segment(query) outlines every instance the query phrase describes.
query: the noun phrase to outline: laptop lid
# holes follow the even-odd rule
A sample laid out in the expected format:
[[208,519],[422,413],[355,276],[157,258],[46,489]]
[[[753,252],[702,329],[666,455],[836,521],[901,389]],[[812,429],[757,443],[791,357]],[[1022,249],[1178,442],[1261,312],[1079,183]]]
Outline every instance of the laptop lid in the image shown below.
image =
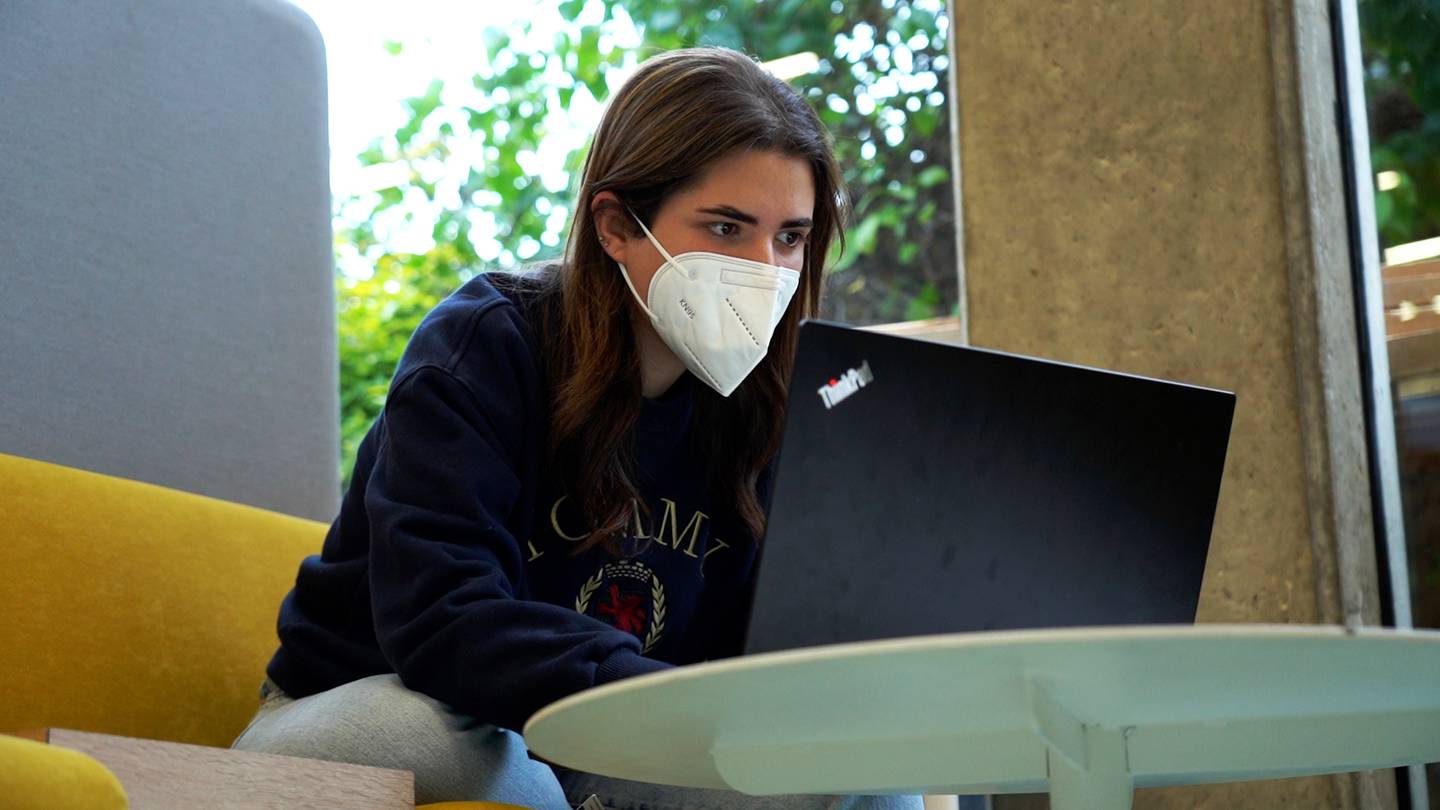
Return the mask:
[[783,439],[762,547],[745,649],[747,653],[911,635],[1018,628],[1194,622],[1235,401],[1232,393],[981,349],[940,344],[811,321],[802,324]]

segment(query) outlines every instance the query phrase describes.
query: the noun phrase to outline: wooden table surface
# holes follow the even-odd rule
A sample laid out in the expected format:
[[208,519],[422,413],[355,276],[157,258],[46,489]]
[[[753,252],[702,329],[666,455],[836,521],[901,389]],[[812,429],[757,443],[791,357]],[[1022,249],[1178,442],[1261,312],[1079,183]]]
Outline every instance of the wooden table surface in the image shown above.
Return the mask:
[[87,754],[107,766],[119,778],[135,810],[191,810],[195,808],[265,808],[329,807],[414,808],[413,775],[409,772],[269,754],[59,729],[45,729],[14,734]]

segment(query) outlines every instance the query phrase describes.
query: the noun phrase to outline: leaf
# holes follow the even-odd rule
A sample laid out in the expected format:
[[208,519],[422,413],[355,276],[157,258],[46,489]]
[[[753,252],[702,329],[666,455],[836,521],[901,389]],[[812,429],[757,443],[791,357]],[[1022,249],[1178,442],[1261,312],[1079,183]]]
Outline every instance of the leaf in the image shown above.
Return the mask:
[[923,137],[928,138],[934,134],[940,120],[939,108],[926,105],[919,110],[908,114],[909,121],[914,130]]
[[594,89],[592,83],[600,76],[599,66],[601,62],[598,48],[599,28],[595,26],[588,26],[582,29],[580,41],[576,51],[577,66],[575,73],[578,79]]
[[1387,193],[1382,193],[1375,194],[1375,211],[1378,226],[1383,229],[1390,226],[1395,215],[1394,202],[1393,198]]
[[919,295],[909,301],[905,310],[905,320],[923,320],[938,317],[941,310],[941,296],[938,288],[931,282],[927,282]]
[[408,144],[418,133],[425,120],[440,104],[440,99],[444,84],[442,80],[436,79],[431,81],[424,95],[404,100],[402,104],[409,109],[409,116],[407,122],[398,129],[395,134],[397,142],[403,147]]
[[883,222],[879,216],[872,215],[864,218],[856,228],[850,233],[850,239],[856,254],[867,255],[874,252],[878,233]]
[[509,36],[501,28],[487,27],[480,33],[486,49],[488,62],[493,64],[500,52],[510,47],[511,41]]
[[380,139],[376,139],[371,141],[370,145],[356,157],[363,166],[369,166],[387,162]]
[[585,81],[585,85],[595,99],[603,101],[608,95],[608,88],[603,75],[597,72],[595,76]]

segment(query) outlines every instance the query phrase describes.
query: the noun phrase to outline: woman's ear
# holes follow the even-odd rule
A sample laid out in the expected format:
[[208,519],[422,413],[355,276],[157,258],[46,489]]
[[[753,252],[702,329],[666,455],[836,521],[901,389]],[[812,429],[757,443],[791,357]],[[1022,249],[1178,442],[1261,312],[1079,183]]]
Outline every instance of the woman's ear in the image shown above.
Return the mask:
[[633,240],[633,229],[628,226],[628,212],[615,194],[609,191],[602,191],[592,198],[590,211],[601,248],[613,259],[619,263],[626,264],[627,247]]

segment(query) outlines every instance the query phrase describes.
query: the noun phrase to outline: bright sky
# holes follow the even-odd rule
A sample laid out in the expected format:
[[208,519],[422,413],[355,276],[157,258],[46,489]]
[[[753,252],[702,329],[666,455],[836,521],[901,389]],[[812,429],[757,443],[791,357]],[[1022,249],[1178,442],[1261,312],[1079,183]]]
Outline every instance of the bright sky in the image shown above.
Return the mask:
[[[478,94],[469,80],[477,73],[490,71],[481,33],[487,28],[506,29],[516,41],[521,19],[531,23],[530,41],[550,42],[562,23],[555,3],[541,0],[513,0],[502,3],[459,3],[452,0],[415,0],[402,4],[387,0],[289,0],[313,17],[325,41],[327,56],[332,187],[336,200],[397,184],[396,175],[385,166],[362,168],[356,158],[376,137],[389,136],[406,121],[407,112],[401,101],[422,95],[433,78],[445,81],[444,101],[448,105],[472,104]],[[459,203],[445,196],[457,191],[470,166],[484,162],[480,154],[462,154],[465,144],[459,142],[447,165],[418,167],[427,181],[438,182],[436,203],[412,198],[377,218],[375,230],[391,251],[422,252],[432,246],[431,226],[441,205]],[[547,187],[558,190],[568,182],[562,163],[567,152],[581,145],[599,119],[600,107],[585,93],[576,93],[569,110],[551,112],[546,127],[552,134],[536,153],[523,153]],[[474,219],[472,235],[482,259],[495,260],[500,246],[485,236],[496,232],[493,220]],[[369,261],[341,245],[339,262],[346,275],[369,275]],[[579,23],[598,23],[603,9],[595,2],[580,15]],[[558,231],[567,212],[557,209],[552,230]],[[391,55],[386,49],[387,41],[404,44],[399,54]],[[610,81],[622,81],[625,71],[614,71]]]
[[[513,23],[525,9],[524,3],[457,3],[452,0],[412,0],[403,4],[389,0],[289,0],[313,17],[325,41],[328,73],[332,183],[338,195],[366,187],[355,156],[366,148],[372,138],[395,130],[406,121],[401,99],[422,95],[432,78],[466,81],[485,66],[485,52],[478,33],[488,26],[503,27]],[[403,42],[407,47],[396,57],[385,52],[386,41]]]

